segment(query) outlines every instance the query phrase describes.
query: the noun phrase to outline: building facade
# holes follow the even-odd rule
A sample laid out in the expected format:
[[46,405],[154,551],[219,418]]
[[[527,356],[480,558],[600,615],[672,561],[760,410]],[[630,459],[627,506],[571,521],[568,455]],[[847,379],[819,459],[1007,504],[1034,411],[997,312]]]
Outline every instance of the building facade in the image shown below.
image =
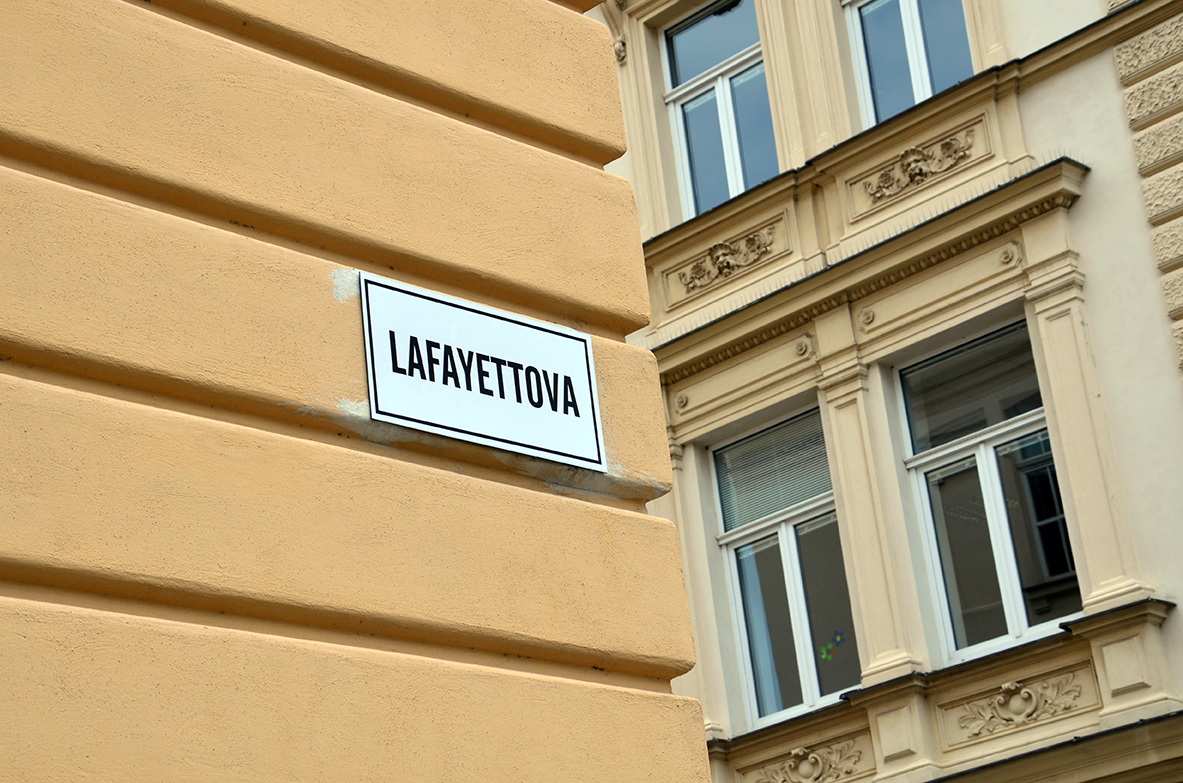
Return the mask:
[[[623,338],[649,321],[634,199],[627,182],[602,170],[625,149],[609,35],[583,14],[591,3],[535,1],[53,0],[0,3],[0,781],[704,781],[708,774],[697,701],[670,693],[669,679],[692,668],[693,648],[674,525],[643,510],[671,484],[655,360]],[[590,336],[606,470],[591,470],[371,419],[358,271]],[[462,407],[458,383],[437,393]]]
[[594,12],[613,34],[630,152],[612,167],[635,183],[644,241],[653,323],[630,338],[655,352],[661,375],[675,490],[649,509],[677,523],[699,662],[674,690],[701,699],[715,783],[813,783],[862,780],[1173,781],[1183,776],[1183,629],[1179,617],[1183,443],[1183,165],[1183,3],[1166,1],[871,0],[608,0]]

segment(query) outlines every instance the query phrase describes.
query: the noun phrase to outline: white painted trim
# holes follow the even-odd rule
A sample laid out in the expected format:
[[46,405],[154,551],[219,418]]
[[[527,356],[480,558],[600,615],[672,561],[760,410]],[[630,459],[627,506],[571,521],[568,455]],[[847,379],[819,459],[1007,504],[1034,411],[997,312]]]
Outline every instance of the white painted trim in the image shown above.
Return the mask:
[[[898,0],[912,85],[914,105],[932,96],[933,90],[928,67],[918,0]],[[877,124],[868,65],[859,9],[876,0],[842,0],[849,33],[851,37],[851,49],[854,60],[855,87],[863,123],[864,130]],[[963,16],[966,22],[967,41],[973,41],[969,28],[971,19],[975,18],[962,0]],[[971,59],[977,72],[977,66],[971,45]]]
[[744,192],[742,162],[731,94],[731,78],[764,61],[760,42],[750,46],[714,67],[673,88],[669,64],[666,34],[664,29],[659,36],[663,76],[666,91],[663,98],[667,105],[675,143],[674,153],[683,219],[688,221],[697,215],[682,107],[688,102],[713,89],[718,111],[729,197],[733,198]]

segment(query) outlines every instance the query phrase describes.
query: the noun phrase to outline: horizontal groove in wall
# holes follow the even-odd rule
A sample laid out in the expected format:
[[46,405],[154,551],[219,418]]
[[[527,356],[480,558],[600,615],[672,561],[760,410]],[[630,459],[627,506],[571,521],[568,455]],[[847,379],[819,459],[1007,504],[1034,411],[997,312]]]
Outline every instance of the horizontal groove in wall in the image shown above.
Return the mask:
[[[633,200],[628,183],[596,169],[287,62],[118,0],[101,0],[82,8],[46,1],[0,21],[17,44],[0,51],[0,61],[15,57],[22,67],[0,68],[0,151],[31,162],[307,244],[479,290],[531,307],[543,307],[624,334],[647,320],[647,306]],[[94,62],[82,79],[54,67],[49,51]]]
[[[647,350],[593,336],[604,439],[610,466],[604,475],[370,420],[356,271],[325,259],[26,173],[0,167],[0,233],[7,237],[0,258],[13,277],[1,291],[0,352],[21,362],[333,432],[345,431],[379,444],[389,444],[517,473],[576,491],[624,499],[649,499],[665,492],[671,480],[665,434],[652,423],[662,420],[655,360]],[[81,304],[87,314],[85,320],[59,316]]]
[[0,650],[0,668],[23,673],[0,681],[0,703],[24,705],[19,721],[0,721],[0,746],[21,752],[6,753],[4,776],[14,780],[284,780],[417,781],[494,780],[543,781],[588,779],[586,737],[628,736],[613,753],[597,759],[594,776],[671,783],[693,779],[701,770],[702,717],[696,701],[680,697],[372,650],[354,649],[10,598],[0,598],[0,621],[9,632]]
[[664,520],[312,442],[0,375],[0,401],[7,424],[0,437],[5,452],[29,455],[7,478],[8,490],[0,498],[2,569],[8,579],[337,628],[361,621],[371,632],[435,643],[459,645],[666,679],[688,669],[692,660],[674,529]]
[[[606,30],[592,20],[531,0],[507,0],[448,5],[428,0],[407,0],[370,6],[341,0],[327,0],[314,4],[268,0],[156,0],[147,8],[168,10],[217,29],[236,40],[251,41],[467,118],[602,165],[622,156],[625,146],[611,42]],[[404,36],[405,29],[417,29],[416,37]],[[532,43],[528,53],[521,48],[525,39]]]

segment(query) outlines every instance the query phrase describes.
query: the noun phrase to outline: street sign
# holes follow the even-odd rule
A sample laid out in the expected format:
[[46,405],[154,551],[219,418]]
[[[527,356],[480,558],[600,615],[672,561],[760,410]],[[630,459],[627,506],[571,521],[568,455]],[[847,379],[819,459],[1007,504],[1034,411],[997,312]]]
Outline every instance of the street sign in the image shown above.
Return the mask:
[[592,470],[607,472],[590,336],[583,333],[359,271],[371,414],[372,419]]

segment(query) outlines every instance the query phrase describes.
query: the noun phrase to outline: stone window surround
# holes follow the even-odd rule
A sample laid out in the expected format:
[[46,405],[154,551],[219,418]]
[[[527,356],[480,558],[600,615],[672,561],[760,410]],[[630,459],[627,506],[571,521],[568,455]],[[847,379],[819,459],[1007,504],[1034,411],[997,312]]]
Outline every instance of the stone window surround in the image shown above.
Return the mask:
[[[986,332],[1021,313],[1027,320],[1069,524],[1084,600],[1085,616],[1153,597],[1154,591],[1140,579],[1126,536],[1101,410],[1092,393],[1095,371],[1087,356],[1084,279],[1068,240],[1066,211],[1078,195],[1084,168],[1070,161],[1060,161],[1042,169],[1043,189],[1016,195],[1015,211],[1029,216],[979,246],[917,272],[914,281],[863,287],[872,293],[825,308],[778,339],[793,347],[802,364],[793,380],[771,378],[782,388],[746,410],[750,427],[752,409],[766,408],[770,417],[790,405],[817,399],[823,410],[843,546],[863,664],[863,689],[944,664],[934,638],[933,617],[916,578],[915,514],[901,489],[900,431],[893,434],[888,411],[892,368],[940,345],[951,345],[968,336],[967,331]],[[726,425],[682,439],[676,418],[670,434],[678,480],[675,491],[684,542],[695,547],[686,529],[708,525],[694,499],[707,497],[700,483],[708,479],[705,446],[728,435]],[[742,354],[673,382],[667,373],[667,403],[674,412],[696,395],[695,382],[743,365]],[[739,721],[722,717],[720,729],[753,727],[757,722],[749,715]],[[948,285],[959,289],[933,305],[932,292]],[[719,665],[718,655],[700,649],[700,663]],[[910,291],[926,303],[893,301]],[[1044,208],[1032,211],[1026,201],[1043,198]],[[962,224],[955,229],[965,235],[973,228]],[[974,275],[981,278],[977,286],[965,284]],[[808,301],[794,303],[808,312]]]
[[[863,126],[850,33],[842,0],[831,0],[826,9],[806,0],[756,0],[761,46],[781,172],[800,167],[811,158],[856,134]],[[699,0],[607,0],[601,5],[614,39],[619,64],[626,125],[633,161],[632,173],[645,235],[651,236],[683,221],[694,209],[684,206],[679,160],[674,153],[677,135],[663,97],[666,85],[663,29],[710,3]],[[965,0],[971,52],[976,72],[1007,61],[997,0]]]

